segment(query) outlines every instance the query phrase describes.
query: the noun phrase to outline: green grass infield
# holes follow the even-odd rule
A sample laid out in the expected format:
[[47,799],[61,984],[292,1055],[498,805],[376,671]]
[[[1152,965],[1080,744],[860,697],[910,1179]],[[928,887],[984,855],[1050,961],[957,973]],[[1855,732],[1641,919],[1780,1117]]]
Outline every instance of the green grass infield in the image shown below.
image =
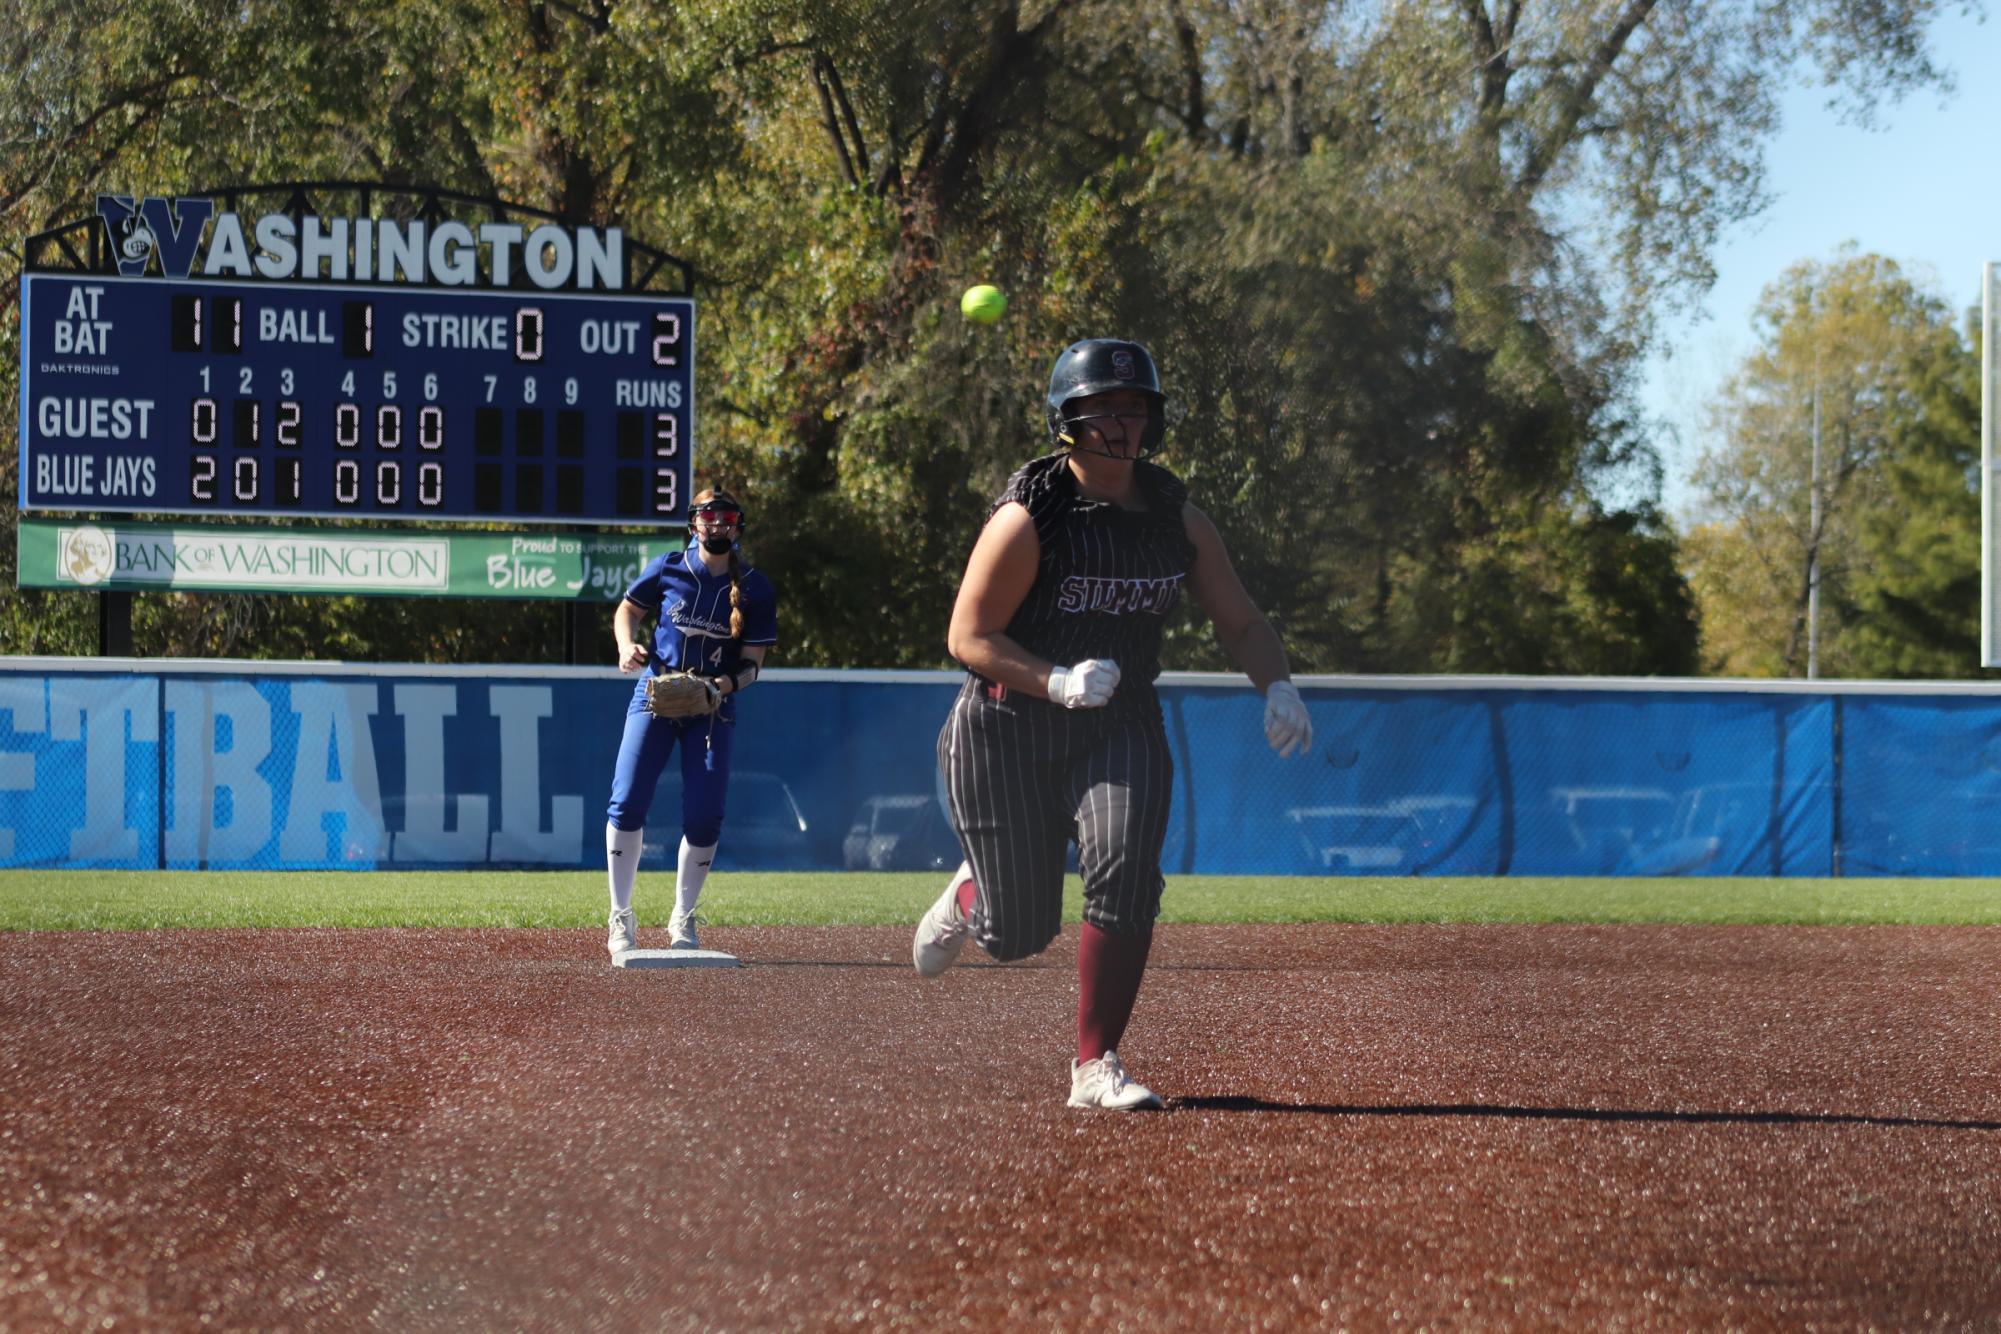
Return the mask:
[[[2001,922],[2001,879],[1441,878],[1188,876],[1169,879],[1162,914],[1167,923],[1541,923],[1987,924]],[[0,930],[135,930],[231,927],[469,927],[579,928],[602,925],[607,909],[604,876],[589,872],[173,872],[0,870]],[[936,873],[723,873],[713,875],[703,899],[703,918],[716,925],[911,925],[944,885]],[[635,901],[644,925],[662,925],[672,904],[672,876],[641,874]],[[1068,921],[1078,919],[1081,903],[1078,881],[1071,876],[1066,891]]]

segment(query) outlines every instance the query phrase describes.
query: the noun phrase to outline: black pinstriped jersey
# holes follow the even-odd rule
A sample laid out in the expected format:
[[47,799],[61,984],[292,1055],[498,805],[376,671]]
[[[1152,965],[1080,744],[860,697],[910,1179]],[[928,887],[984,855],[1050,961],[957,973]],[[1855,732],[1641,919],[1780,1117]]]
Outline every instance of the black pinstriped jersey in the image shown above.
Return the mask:
[[1194,551],[1183,520],[1186,486],[1169,471],[1147,462],[1136,462],[1136,481],[1147,507],[1139,511],[1081,497],[1064,453],[1034,459],[1013,475],[992,508],[1016,501],[1031,515],[1040,546],[1039,566],[1034,582],[1005,632],[1029,651],[1066,667],[1087,658],[1107,658],[1120,664],[1122,682],[1114,703],[1148,697],[1159,670],[1159,652],[1165,619],[1178,605]]

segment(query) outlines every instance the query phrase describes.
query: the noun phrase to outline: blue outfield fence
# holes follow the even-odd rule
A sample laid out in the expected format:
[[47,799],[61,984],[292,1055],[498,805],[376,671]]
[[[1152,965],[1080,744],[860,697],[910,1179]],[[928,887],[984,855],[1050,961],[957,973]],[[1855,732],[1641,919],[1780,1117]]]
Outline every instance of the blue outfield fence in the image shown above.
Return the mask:
[[[1261,702],[1241,677],[1190,673],[1161,678],[1178,783],[1163,863],[1170,874],[1973,875],[2001,874],[2001,685],[1489,678],[1302,678],[1317,737],[1311,754],[1281,761],[1263,743]],[[601,668],[463,668],[14,658],[0,661],[0,866],[199,869],[598,868],[609,782],[631,679]],[[744,697],[721,869],[934,869],[959,859],[942,805],[932,744],[960,680],[955,673],[772,670]],[[679,840],[679,765],[670,763],[647,828],[648,864],[661,868]]]

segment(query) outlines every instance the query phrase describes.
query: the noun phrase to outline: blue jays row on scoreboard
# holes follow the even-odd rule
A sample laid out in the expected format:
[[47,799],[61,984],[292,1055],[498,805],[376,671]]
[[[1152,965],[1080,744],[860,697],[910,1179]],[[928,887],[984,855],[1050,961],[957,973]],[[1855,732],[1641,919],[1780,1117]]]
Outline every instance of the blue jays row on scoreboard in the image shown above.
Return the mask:
[[693,440],[694,302],[678,296],[214,281],[30,272],[22,277],[21,509],[631,525],[685,521]]

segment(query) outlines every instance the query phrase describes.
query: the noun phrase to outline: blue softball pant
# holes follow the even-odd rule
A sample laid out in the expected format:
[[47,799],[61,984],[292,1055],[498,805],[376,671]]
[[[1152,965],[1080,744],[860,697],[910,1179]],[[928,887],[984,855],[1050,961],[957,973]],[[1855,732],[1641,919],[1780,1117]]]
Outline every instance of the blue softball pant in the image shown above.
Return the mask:
[[608,806],[608,821],[623,832],[643,829],[660,778],[673,751],[679,746],[682,781],[682,834],[692,846],[716,846],[724,819],[734,737],[734,710],[727,701],[717,714],[703,718],[671,719],[657,718],[648,711],[643,680],[628,705]]

